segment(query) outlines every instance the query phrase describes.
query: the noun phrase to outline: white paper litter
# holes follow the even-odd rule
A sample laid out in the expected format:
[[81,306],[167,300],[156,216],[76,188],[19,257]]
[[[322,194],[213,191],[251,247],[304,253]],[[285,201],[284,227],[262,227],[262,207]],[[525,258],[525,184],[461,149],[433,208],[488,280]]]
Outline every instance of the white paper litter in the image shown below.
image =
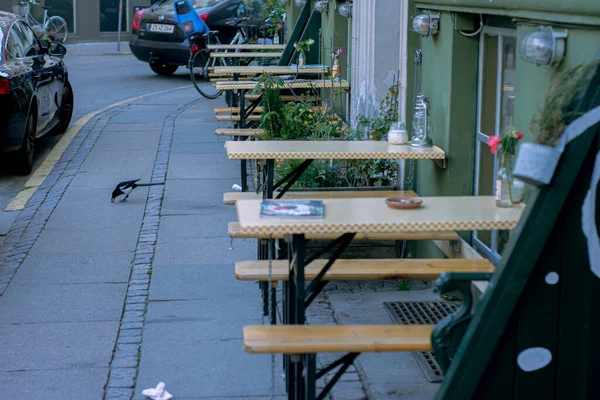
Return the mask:
[[159,382],[156,388],[152,388],[143,390],[142,394],[154,400],[169,400],[173,398],[173,397],[170,393],[165,390],[165,383],[163,382]]

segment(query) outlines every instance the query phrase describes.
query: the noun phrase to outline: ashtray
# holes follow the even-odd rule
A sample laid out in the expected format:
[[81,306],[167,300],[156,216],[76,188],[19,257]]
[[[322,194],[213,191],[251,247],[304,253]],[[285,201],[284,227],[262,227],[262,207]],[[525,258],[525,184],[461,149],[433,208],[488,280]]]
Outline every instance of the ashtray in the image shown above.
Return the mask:
[[415,197],[396,197],[392,198],[387,198],[385,201],[389,208],[396,209],[414,209],[420,207],[422,203],[422,199]]

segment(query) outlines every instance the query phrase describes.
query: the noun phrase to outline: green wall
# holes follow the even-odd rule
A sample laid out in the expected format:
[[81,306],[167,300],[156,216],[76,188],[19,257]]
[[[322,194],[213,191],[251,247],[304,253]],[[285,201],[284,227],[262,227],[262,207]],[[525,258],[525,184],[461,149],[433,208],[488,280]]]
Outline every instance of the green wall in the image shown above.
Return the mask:
[[450,14],[441,14],[440,32],[436,35],[420,40],[423,57],[422,65],[422,93],[430,98],[432,126],[432,137],[434,144],[447,151],[448,167],[443,169],[431,162],[418,162],[418,193],[424,196],[451,196],[473,194],[473,168],[476,121],[477,77],[477,61],[478,39],[463,36],[454,30]]
[[[432,163],[418,162],[417,191],[421,196],[473,195],[477,103],[477,71],[479,37],[465,37],[455,30],[451,12],[441,11],[440,30],[436,35],[426,38],[420,37],[415,45],[410,38],[419,35],[409,31],[409,63],[412,63],[415,48],[421,48],[423,52],[422,92],[430,98],[433,130],[432,136],[434,143],[446,151],[448,159],[448,167],[442,170]],[[535,20],[517,19],[507,23],[516,25],[518,40],[541,25],[550,25],[557,32],[568,28],[565,59],[557,66],[540,67],[522,60],[517,51],[516,66],[516,98],[514,120],[515,128],[525,134],[525,140],[531,141],[535,138],[528,127],[532,116],[538,111],[547,91],[550,82],[556,73],[593,59],[600,51],[600,26],[594,26],[553,23],[543,20],[541,13]],[[414,243],[412,249],[421,257],[434,257],[440,254],[434,246],[424,243]],[[581,11],[591,4],[587,1],[572,1],[571,13],[578,4]],[[409,111],[412,107],[412,88],[413,72],[409,69]],[[458,14],[469,17],[478,25],[479,14]],[[523,7],[531,7],[532,1],[522,1]],[[464,11],[467,7],[462,6],[448,9]],[[546,11],[557,5],[552,1],[549,7],[542,7]],[[448,2],[435,0],[431,2],[439,4]],[[600,10],[600,2],[595,0],[596,7]],[[519,10],[511,10],[512,15]],[[481,3],[474,0],[469,3]]]

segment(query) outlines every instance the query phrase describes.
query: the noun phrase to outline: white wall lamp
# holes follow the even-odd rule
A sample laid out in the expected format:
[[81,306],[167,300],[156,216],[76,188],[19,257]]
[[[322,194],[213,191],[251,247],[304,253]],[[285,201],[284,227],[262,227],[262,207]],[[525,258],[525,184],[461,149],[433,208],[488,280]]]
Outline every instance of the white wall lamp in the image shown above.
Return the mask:
[[425,37],[428,37],[437,33],[438,32],[440,15],[437,13],[431,13],[428,11],[423,11],[423,12],[412,17],[412,30],[417,33]]
[[548,66],[560,63],[565,54],[566,42],[568,31],[558,32],[554,32],[551,27],[547,27],[539,26],[537,31],[524,36],[519,47],[519,52],[522,59],[530,63],[534,63],[538,66]]
[[315,2],[314,9],[316,12],[321,13],[327,13],[328,11],[328,1],[325,0],[325,1],[320,0],[320,1]]
[[294,2],[296,6],[301,8],[304,7],[305,4],[307,0],[294,0]]
[[351,18],[352,16],[352,7],[353,9],[352,3],[348,2],[342,4],[337,7],[337,12],[342,16],[346,18]]

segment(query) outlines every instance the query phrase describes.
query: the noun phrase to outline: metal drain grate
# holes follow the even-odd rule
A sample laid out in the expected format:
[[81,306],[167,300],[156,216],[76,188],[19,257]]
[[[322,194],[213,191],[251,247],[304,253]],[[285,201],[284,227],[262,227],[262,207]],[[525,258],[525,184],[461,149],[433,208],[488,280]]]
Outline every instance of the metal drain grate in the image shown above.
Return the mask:
[[[457,303],[442,301],[426,301],[424,302],[383,302],[384,306],[395,323],[400,324],[414,325],[435,324],[448,315],[454,312],[461,304]],[[432,352],[413,352],[412,354],[430,382],[441,382],[443,377],[442,372]]]

